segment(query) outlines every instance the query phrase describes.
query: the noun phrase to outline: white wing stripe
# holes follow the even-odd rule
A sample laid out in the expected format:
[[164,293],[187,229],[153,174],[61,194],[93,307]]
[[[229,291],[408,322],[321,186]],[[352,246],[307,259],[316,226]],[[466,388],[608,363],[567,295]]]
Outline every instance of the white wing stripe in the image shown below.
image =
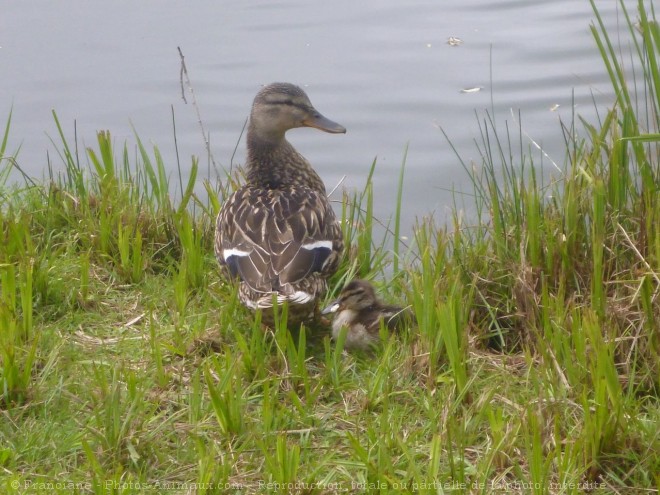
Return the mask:
[[320,248],[332,249],[332,241],[326,240],[322,240],[314,242],[307,244],[303,244],[301,247],[307,250],[311,250],[315,249]]
[[233,249],[224,249],[223,252],[223,257],[225,261],[230,257],[233,256],[249,256],[250,252],[231,248]]

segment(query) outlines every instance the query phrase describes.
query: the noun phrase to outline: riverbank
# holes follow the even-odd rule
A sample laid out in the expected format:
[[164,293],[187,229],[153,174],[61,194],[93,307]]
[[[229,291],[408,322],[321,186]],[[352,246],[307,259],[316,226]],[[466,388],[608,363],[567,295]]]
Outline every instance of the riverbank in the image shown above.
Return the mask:
[[[313,492],[398,490],[543,493],[624,492],[629,488],[659,490],[660,342],[660,71],[657,65],[660,37],[658,23],[641,7],[639,26],[630,23],[630,42],[638,54],[635,86],[626,79],[613,42],[597,23],[593,31],[619,101],[599,122],[565,122],[566,157],[554,174],[540,175],[538,160],[525,150],[518,132],[484,116],[480,148],[483,164],[464,164],[474,183],[474,207],[480,220],[467,225],[455,207],[451,226],[420,223],[412,240],[401,240],[397,216],[389,224],[389,238],[376,239],[371,182],[336,205],[350,249],[332,283],[333,295],[354,275],[374,279],[385,300],[411,304],[419,326],[401,335],[385,338],[376,354],[345,353],[321,333],[289,332],[283,324],[267,333],[237,301],[235,287],[220,278],[212,252],[213,219],[238,177],[205,186],[205,194],[196,194],[197,162],[171,180],[159,151],[139,143],[136,151],[116,146],[109,133],[99,133],[95,147],[83,151],[60,135],[65,172],[40,185],[27,178],[20,188],[5,186],[1,189],[0,308],[0,413],[0,464],[5,492],[167,492]],[[3,185],[13,162],[4,139],[0,144]]]

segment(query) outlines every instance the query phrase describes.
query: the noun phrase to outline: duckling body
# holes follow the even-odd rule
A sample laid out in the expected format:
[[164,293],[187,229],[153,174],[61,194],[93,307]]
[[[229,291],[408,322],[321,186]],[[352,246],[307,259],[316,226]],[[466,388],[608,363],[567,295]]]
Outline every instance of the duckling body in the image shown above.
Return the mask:
[[367,349],[378,343],[381,322],[391,331],[399,330],[406,322],[414,322],[414,317],[408,309],[382,303],[377,297],[373,287],[368,281],[356,279],[345,286],[341,292],[338,299],[323,310],[324,314],[335,312],[335,316],[332,323],[332,336],[336,341],[342,329],[346,327],[345,349]]
[[307,96],[299,87],[286,83],[275,83],[265,87],[256,95],[252,108],[247,136],[246,184],[229,197],[221,209],[216,224],[215,253],[221,266],[230,277],[239,280],[239,300],[252,310],[264,309],[262,321],[267,324],[272,323],[273,305],[289,304],[289,322],[304,321],[314,317],[317,301],[327,290],[326,279],[336,271],[343,248],[342,232],[328,199],[323,182],[311,165],[285,138],[286,130],[297,127],[314,127],[330,133],[344,133],[343,127],[321,115],[312,105]]

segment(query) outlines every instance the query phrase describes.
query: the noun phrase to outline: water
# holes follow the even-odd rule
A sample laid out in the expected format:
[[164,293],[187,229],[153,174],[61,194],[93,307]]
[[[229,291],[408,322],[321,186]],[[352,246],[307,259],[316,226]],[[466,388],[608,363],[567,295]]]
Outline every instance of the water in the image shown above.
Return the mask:
[[[378,159],[375,186],[377,216],[386,219],[393,213],[399,169],[406,146],[408,150],[404,195],[403,222],[407,231],[418,217],[433,214],[442,221],[453,199],[448,189],[469,190],[467,176],[438,127],[443,127],[466,162],[481,163],[474,142],[478,135],[477,114],[488,108],[501,123],[521,113],[524,132],[541,145],[549,157],[561,163],[564,147],[558,119],[570,122],[573,109],[590,119],[595,115],[594,102],[602,109],[613,102],[607,76],[588,28],[594,17],[587,0],[491,0],[382,2],[345,0],[329,2],[295,0],[246,2],[237,0],[185,2],[88,2],[73,0],[64,6],[57,2],[3,2],[0,23],[0,120],[13,108],[10,151],[21,145],[19,165],[35,178],[46,175],[47,151],[55,168],[62,166],[50,138],[58,140],[50,110],[55,109],[69,139],[73,140],[75,121],[79,146],[94,146],[96,130],[110,129],[117,145],[134,146],[133,125],[143,141],[157,144],[174,175],[176,166],[172,121],[174,111],[179,152],[185,171],[192,155],[201,156],[204,176],[207,162],[202,135],[193,106],[182,101],[177,46],[181,46],[215,160],[228,169],[253,97],[263,83],[289,81],[303,86],[319,111],[348,128],[347,135],[329,135],[310,129],[291,130],[287,137],[314,165],[330,189],[344,177],[343,188],[361,188],[373,160]],[[597,2],[608,25],[614,28],[624,20],[614,0]],[[233,161],[240,164],[246,155],[241,141]],[[453,36],[464,41],[458,46],[449,46],[447,39]],[[481,91],[462,93],[462,89],[477,88]]]

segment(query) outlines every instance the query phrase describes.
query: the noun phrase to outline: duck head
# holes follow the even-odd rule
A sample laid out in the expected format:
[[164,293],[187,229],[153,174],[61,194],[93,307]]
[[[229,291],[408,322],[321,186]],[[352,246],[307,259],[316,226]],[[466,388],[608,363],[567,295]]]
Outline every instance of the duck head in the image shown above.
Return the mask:
[[339,124],[327,118],[314,108],[305,92],[298,86],[288,83],[272,83],[262,88],[255,97],[251,111],[249,132],[257,136],[260,141],[267,142],[276,142],[282,140],[287,130],[300,127],[313,127],[329,133],[345,133],[346,129]]

